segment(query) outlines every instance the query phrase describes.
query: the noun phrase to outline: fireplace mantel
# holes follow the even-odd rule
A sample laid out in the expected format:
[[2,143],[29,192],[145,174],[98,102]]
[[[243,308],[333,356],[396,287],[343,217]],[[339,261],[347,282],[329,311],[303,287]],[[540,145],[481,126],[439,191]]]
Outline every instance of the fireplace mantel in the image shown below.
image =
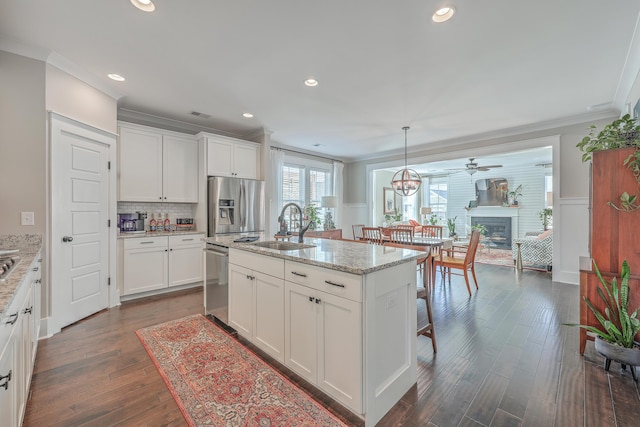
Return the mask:
[[480,207],[468,209],[467,217],[519,217],[519,208],[517,207],[486,206],[480,206]]

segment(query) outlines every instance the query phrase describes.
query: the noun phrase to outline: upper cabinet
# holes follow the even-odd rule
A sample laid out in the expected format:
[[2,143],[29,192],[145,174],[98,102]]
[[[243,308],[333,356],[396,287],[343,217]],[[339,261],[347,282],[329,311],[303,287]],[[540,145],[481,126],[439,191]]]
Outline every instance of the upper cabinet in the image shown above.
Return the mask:
[[256,143],[249,142],[223,136],[207,134],[199,134],[205,139],[207,146],[207,176],[220,176],[255,179],[260,179],[260,169],[259,165],[260,151],[260,146]]
[[192,136],[138,125],[119,123],[119,201],[158,202],[173,202],[194,203],[198,202],[198,149],[197,140]]

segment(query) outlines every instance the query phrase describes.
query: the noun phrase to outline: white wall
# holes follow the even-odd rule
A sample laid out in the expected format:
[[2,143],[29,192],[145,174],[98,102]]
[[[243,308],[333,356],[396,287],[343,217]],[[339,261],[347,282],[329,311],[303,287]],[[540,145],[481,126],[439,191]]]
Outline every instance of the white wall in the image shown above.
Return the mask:
[[[44,234],[46,229],[46,137],[45,114],[45,66],[43,62],[0,50],[0,129],[2,130],[0,138],[0,155],[3,161],[0,170],[0,182],[3,186],[0,190],[0,234],[21,234],[25,233]],[[22,211],[34,212],[36,226],[20,226],[20,215]]]
[[88,125],[113,133],[117,133],[117,100],[50,64],[46,65],[46,109]]

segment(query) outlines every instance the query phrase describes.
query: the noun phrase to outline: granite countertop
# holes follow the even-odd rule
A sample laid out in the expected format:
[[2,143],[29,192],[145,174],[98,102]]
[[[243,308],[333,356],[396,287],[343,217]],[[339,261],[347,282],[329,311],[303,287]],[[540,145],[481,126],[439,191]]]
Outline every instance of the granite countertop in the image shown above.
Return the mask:
[[[249,233],[242,233],[222,234],[206,238],[206,242],[225,247],[229,247],[231,243],[240,238],[245,237],[258,237],[258,241],[265,241],[265,233],[259,232],[251,232]],[[247,243],[237,243],[240,244],[249,244]]]
[[117,237],[118,239],[137,238],[142,238],[170,236],[178,235],[201,234],[206,234],[202,231],[192,230],[186,231],[173,231],[165,232],[167,231],[156,232],[152,232],[136,233],[130,232],[118,233]]
[[424,256],[424,252],[392,247],[375,245],[339,240],[309,238],[305,240],[305,244],[315,245],[316,247],[296,250],[283,251],[255,246],[250,243],[229,243],[230,248],[243,250],[255,253],[284,259],[355,274],[362,275],[387,268],[417,259]]
[[42,248],[42,236],[34,234],[26,234],[24,235],[4,235],[0,236],[0,249],[19,249],[20,251],[14,255],[21,258],[19,265],[14,269],[6,280],[0,283],[0,318],[12,302],[18,289],[27,273],[29,268],[35,257]]

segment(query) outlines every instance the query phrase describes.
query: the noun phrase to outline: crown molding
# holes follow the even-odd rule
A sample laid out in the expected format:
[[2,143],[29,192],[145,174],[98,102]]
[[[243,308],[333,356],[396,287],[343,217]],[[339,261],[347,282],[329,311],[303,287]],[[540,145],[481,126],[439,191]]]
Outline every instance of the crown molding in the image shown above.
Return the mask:
[[[454,150],[456,146],[460,146],[472,143],[480,143],[502,138],[516,137],[537,132],[556,132],[560,128],[606,119],[614,118],[620,116],[620,111],[613,109],[609,109],[603,111],[595,112],[521,126],[493,131],[456,138],[425,143],[412,146],[408,151],[408,155],[424,155],[425,150],[433,150],[447,147],[449,151]],[[404,149],[393,149],[385,152],[351,158],[347,161],[351,163],[363,161],[378,160],[388,160],[404,154]]]

